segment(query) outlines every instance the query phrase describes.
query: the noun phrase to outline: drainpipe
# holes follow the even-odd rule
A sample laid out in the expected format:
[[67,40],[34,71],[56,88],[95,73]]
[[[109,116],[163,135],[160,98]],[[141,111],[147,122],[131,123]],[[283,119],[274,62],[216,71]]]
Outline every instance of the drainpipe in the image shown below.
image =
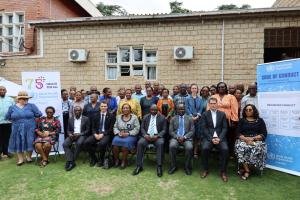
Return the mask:
[[224,28],[225,22],[223,18],[222,33],[222,39],[221,44],[222,42],[221,46],[222,44],[222,50],[221,55],[222,53],[221,64],[221,80],[223,83],[224,79],[224,32],[225,26]]

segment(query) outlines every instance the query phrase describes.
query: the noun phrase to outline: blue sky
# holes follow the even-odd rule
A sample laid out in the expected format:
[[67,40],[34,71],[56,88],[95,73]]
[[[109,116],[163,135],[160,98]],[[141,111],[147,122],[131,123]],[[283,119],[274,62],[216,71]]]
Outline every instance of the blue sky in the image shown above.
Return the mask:
[[[169,2],[174,0],[90,0],[95,4],[101,2],[112,5],[112,4],[119,5],[126,9],[130,14],[141,14],[164,13],[169,13],[170,11],[169,6]],[[253,8],[262,8],[271,7],[275,0],[208,0],[176,0],[183,3],[183,7],[195,11],[204,11],[215,10],[219,5],[226,4],[234,4],[240,6],[243,4],[249,4]]]

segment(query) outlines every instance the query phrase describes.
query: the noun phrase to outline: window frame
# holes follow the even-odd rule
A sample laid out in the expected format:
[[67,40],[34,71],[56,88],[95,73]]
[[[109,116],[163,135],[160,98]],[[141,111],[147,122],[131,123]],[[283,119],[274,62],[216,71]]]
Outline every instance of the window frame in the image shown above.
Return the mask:
[[[145,49],[143,45],[128,45],[124,46],[118,46],[116,50],[111,50],[105,51],[105,80],[117,80],[121,77],[144,77],[144,80],[149,80],[153,81],[157,80],[158,74],[157,66],[158,54],[158,50],[156,49]],[[122,49],[129,49],[129,54],[130,58],[129,59],[130,62],[122,62],[122,60],[121,53]],[[115,79],[113,79],[109,78],[108,74],[110,66],[111,67],[117,67],[117,74]],[[135,61],[134,54],[134,50],[136,50],[137,49],[141,49],[142,51],[142,60],[140,61]],[[148,79],[148,67],[155,67],[155,79]],[[130,75],[128,76],[122,75],[121,67],[123,66],[129,66],[130,71]],[[109,55],[110,54],[116,54],[117,56],[117,63],[110,63],[108,59]],[[155,52],[155,58],[150,63],[147,59],[147,52]],[[142,72],[136,72],[139,70],[135,70],[135,67],[142,67]]]

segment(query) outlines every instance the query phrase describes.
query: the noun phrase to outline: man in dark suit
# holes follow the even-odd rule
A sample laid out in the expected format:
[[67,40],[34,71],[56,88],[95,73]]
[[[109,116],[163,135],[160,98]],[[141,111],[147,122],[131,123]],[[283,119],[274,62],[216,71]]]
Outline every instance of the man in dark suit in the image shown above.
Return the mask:
[[177,164],[176,157],[177,149],[179,145],[183,145],[185,150],[185,165],[184,169],[187,176],[192,174],[191,160],[193,155],[193,138],[195,130],[194,129],[194,124],[191,116],[186,115],[185,112],[185,105],[181,103],[176,106],[177,111],[177,115],[173,117],[170,123],[169,132],[171,138],[169,146],[169,151],[171,162],[171,166],[168,172],[169,174],[173,174],[177,169]]
[[[75,106],[74,111],[75,116],[69,118],[68,127],[68,138],[64,141],[63,146],[65,153],[65,154],[67,161],[65,167],[66,171],[70,171],[71,170],[76,166],[75,161],[75,160],[78,156],[82,147],[87,134],[89,133],[90,123],[88,117],[82,115],[82,108],[79,106]],[[73,144],[74,142],[74,148],[73,146],[72,148]]]
[[[113,128],[115,121],[115,116],[107,111],[108,110],[108,106],[107,102],[101,102],[100,107],[100,112],[97,113],[92,119],[92,131],[90,131],[90,135],[87,138],[84,143],[84,146],[89,153],[90,157],[90,167],[95,166],[96,162],[99,167],[103,166],[104,159],[105,153],[107,146],[111,141],[113,136]],[[100,156],[98,160],[96,156],[95,152],[98,148],[100,151]],[[109,166],[105,166],[106,169]]]
[[207,177],[208,173],[208,162],[209,154],[213,146],[219,149],[220,157],[219,155],[220,163],[220,169],[221,173],[220,175],[223,181],[226,182],[229,180],[226,174],[228,151],[228,147],[226,138],[227,126],[226,117],[225,113],[217,110],[218,106],[217,105],[217,99],[213,97],[209,99],[209,104],[210,110],[205,112],[202,116],[204,131],[203,139],[202,141],[203,163],[204,171],[201,177],[203,178]]
[[153,143],[154,144],[156,148],[157,170],[157,177],[161,177],[163,173],[162,168],[163,157],[164,151],[164,136],[166,132],[167,123],[165,119],[162,115],[158,114],[158,110],[157,105],[153,104],[150,108],[150,114],[146,115],[142,121],[141,130],[142,137],[139,140],[137,146],[137,153],[136,168],[133,172],[133,175],[136,175],[140,173],[143,169],[143,158],[145,150],[145,149],[149,143]]

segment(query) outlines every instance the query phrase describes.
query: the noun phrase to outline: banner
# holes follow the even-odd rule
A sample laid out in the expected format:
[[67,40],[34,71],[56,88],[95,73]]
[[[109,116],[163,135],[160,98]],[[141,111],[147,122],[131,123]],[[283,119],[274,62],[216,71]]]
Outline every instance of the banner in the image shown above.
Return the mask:
[[267,167],[277,170],[300,176],[300,59],[293,59],[291,60],[280,61],[271,63],[259,64],[257,67],[258,99],[260,115],[266,122],[268,132],[268,136],[266,141],[268,150],[267,157]]
[[[22,72],[22,84],[24,88],[32,98],[28,102],[33,103],[40,109],[44,116],[46,116],[45,112],[45,108],[52,105],[55,109],[55,116],[59,117],[63,131],[63,123],[62,108],[61,97],[61,93],[60,72]],[[62,145],[64,137],[63,134],[60,134],[59,143],[59,151],[63,151]]]

